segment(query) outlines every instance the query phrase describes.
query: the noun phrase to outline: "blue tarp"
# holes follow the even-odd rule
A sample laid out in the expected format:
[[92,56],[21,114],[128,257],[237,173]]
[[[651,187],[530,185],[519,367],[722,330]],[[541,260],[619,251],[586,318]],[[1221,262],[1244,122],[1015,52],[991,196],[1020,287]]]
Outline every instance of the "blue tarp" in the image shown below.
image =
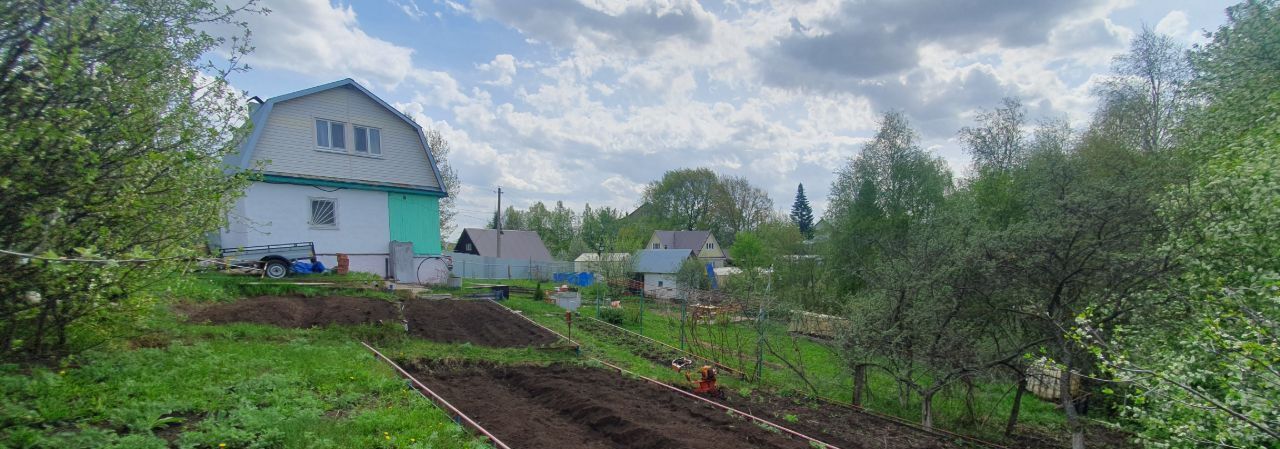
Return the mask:
[[586,287],[591,286],[594,282],[594,275],[589,272],[580,272],[576,273],[553,273],[553,281],[562,284],[567,284],[582,287]]
[[297,260],[292,263],[291,271],[297,274],[324,273],[326,267],[319,261],[313,263],[301,260]]

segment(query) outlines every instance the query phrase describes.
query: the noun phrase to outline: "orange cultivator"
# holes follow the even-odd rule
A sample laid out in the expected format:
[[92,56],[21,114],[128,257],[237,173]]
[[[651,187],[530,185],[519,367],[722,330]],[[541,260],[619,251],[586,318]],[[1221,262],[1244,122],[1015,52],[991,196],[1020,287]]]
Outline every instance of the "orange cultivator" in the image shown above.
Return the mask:
[[705,365],[698,369],[700,376],[698,381],[693,381],[689,373],[685,368],[689,367],[693,365],[693,361],[687,358],[678,358],[672,361],[671,366],[675,371],[683,373],[686,379],[693,387],[693,393],[701,395],[724,399],[726,394],[717,386],[717,372],[715,368],[709,365]]

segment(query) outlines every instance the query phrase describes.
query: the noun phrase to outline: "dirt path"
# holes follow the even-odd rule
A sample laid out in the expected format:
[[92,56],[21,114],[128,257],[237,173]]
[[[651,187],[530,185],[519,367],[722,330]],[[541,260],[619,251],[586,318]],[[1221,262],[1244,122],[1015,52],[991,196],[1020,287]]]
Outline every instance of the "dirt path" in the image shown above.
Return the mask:
[[600,448],[656,449],[675,448],[733,449],[742,448],[807,448],[808,444],[764,429],[706,404],[641,380],[627,378],[606,370],[557,365],[547,367],[485,366],[471,365],[444,367],[417,364],[407,367],[416,377],[505,442],[521,449]]
[[224,324],[238,322],[264,324],[293,328],[306,328],[331,324],[346,325],[389,323],[400,322],[397,305],[391,302],[373,299],[331,296],[315,298],[265,296],[239,300],[231,303],[183,307],[190,322],[197,323]]
[[485,300],[414,300],[405,302],[404,315],[408,321],[410,334],[417,337],[444,343],[471,343],[476,345],[496,347],[516,347],[550,345],[559,342],[558,337],[495,304]]

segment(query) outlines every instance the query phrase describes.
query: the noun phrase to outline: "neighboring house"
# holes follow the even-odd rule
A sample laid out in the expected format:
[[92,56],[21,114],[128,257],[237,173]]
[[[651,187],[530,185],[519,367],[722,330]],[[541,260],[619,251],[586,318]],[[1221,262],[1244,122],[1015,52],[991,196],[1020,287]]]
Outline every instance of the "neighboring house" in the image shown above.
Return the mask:
[[503,230],[499,240],[499,231],[492,229],[465,228],[455,246],[454,252],[495,258],[523,260],[535,262],[552,262],[552,257],[537,233],[532,231],[510,230]]
[[645,249],[637,252],[633,262],[633,268],[635,272],[643,277],[643,291],[645,296],[666,299],[676,299],[680,297],[680,293],[676,275],[684,261],[694,257],[693,251],[688,249]]
[[630,254],[626,253],[584,253],[574,260],[574,268],[576,272],[598,272],[605,271],[612,266],[620,266],[625,267],[630,258]]
[[252,132],[226,161],[235,169],[259,171],[260,179],[252,183],[231,210],[228,227],[219,234],[222,247],[233,247],[311,241],[324,264],[334,266],[336,253],[350,254],[350,269],[388,276],[390,241],[411,242],[413,254],[419,258],[441,255],[438,200],[447,194],[421,127],[355,81],[346,79],[279,96],[251,106]]
[[714,236],[708,231],[655,231],[644,249],[682,249],[691,250],[697,258],[718,268],[724,266],[727,259],[726,254]]

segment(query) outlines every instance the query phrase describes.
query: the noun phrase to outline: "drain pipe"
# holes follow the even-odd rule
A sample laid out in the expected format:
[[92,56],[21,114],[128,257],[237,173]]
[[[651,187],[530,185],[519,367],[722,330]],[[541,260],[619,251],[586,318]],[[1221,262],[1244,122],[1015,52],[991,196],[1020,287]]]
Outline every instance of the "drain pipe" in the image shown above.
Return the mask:
[[419,381],[404,369],[366,342],[361,341],[361,344],[371,351],[380,359],[395,369],[402,376],[410,380],[419,394],[431,401],[448,414],[457,422],[471,428],[489,439],[492,444],[500,449],[512,449],[448,402]]
[[813,438],[769,421],[716,402],[681,389],[677,388],[655,379],[640,375],[608,362],[593,357],[592,360],[619,371],[663,387],[692,398],[703,401],[710,405],[730,413],[738,415],[760,424],[767,425],[780,431],[807,441],[817,447],[829,449],[839,449],[838,447]]

